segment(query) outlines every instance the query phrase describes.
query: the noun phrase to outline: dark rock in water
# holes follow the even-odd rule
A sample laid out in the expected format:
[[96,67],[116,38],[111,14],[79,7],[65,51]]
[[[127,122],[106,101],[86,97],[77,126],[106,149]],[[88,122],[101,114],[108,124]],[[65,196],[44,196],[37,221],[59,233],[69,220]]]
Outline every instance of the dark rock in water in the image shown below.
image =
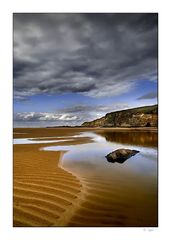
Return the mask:
[[140,152],[136,150],[124,149],[119,149],[117,150],[116,150],[112,152],[105,156],[106,157],[108,162],[112,162],[112,163],[116,162],[121,163],[125,162],[127,159],[137,154],[138,153]]

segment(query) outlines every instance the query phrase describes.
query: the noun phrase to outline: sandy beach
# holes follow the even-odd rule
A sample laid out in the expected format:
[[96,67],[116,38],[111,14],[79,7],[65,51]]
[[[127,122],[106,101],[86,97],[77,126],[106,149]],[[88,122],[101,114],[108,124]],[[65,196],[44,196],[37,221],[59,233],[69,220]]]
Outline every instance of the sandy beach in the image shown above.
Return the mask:
[[[14,139],[25,138],[36,138],[39,143],[35,144],[18,144],[14,145],[14,163],[13,167],[14,173],[14,222],[14,226],[83,226],[157,226],[157,182],[154,182],[153,187],[149,186],[148,181],[142,179],[136,186],[135,178],[126,173],[124,180],[118,173],[114,178],[118,184],[114,185],[109,179],[105,180],[98,175],[90,176],[75,174],[61,166],[61,160],[65,152],[63,151],[43,151],[42,148],[50,146],[61,146],[91,143],[93,140],[87,137],[75,138],[73,136],[85,131],[102,131],[101,129],[65,128],[22,128],[20,129],[14,129]],[[56,143],[54,142],[40,143],[42,139],[51,140],[56,140],[65,139],[65,141]],[[143,131],[136,129],[133,131]],[[120,128],[115,131],[120,131]],[[151,130],[156,132],[156,129]]]
[[14,129],[13,148],[13,226],[18,227],[158,227],[158,222],[158,80],[158,13],[86,13],[39,13],[33,12],[25,13],[15,12],[13,16],[13,125]]

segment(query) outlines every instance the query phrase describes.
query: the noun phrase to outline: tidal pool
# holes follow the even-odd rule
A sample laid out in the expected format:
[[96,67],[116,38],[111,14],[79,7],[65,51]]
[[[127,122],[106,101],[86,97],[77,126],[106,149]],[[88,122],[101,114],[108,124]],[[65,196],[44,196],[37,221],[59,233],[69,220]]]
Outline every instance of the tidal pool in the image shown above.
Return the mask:
[[[52,137],[46,137],[31,139],[14,139],[14,144],[26,144],[45,143],[56,142],[56,146],[41,147],[42,151],[59,151],[63,152],[60,164],[61,167],[79,178],[82,188],[81,195],[76,211],[70,221],[69,226],[131,226],[156,227],[158,224],[158,176],[157,136],[157,132],[147,131],[133,131],[97,130],[82,132],[68,136]],[[109,153],[120,148],[138,149],[139,153],[126,160],[124,163],[109,163],[105,157]],[[79,144],[80,139],[86,139],[85,144],[82,140]],[[57,144],[63,142],[62,146]],[[77,139],[77,144],[73,142]],[[86,140],[90,138],[91,141]],[[70,143],[72,139],[73,144]]]
[[[94,141],[89,143],[74,145],[57,146],[45,147],[44,150],[51,151],[63,151],[65,152],[61,160],[61,166],[66,170],[79,177],[81,180],[85,194],[85,198],[76,214],[71,221],[71,225],[90,226],[136,226],[153,227],[158,225],[158,200],[157,167],[157,132],[137,132],[139,131],[118,132],[110,130],[106,131],[86,132],[82,132],[81,137],[89,137]],[[108,162],[105,156],[110,152],[120,148],[127,148],[141,151],[121,164],[116,162],[112,163]]]
[[[131,143],[130,132],[128,141],[125,144],[125,133],[119,133],[114,132],[114,137],[109,140],[109,135],[112,136],[112,132],[102,132],[101,134],[97,134],[92,132],[84,132],[78,137],[89,137],[93,139],[92,143],[81,144],[75,145],[57,146],[45,147],[44,150],[49,151],[66,151],[62,159],[61,165],[66,169],[78,175],[85,176],[93,176],[97,175],[103,177],[101,176],[105,176],[108,178],[114,175],[115,172],[125,174],[138,175],[139,177],[152,178],[157,179],[157,148],[154,142],[154,136],[151,138],[152,142],[148,143],[144,140],[145,146],[142,146],[142,133],[140,133],[140,142],[138,142],[137,133],[136,134],[136,143],[134,139]],[[133,156],[122,164],[118,163],[110,163],[106,160],[105,156],[110,152],[120,148],[127,148],[134,149],[140,151],[137,155]],[[118,140],[117,135],[119,135],[119,143]],[[143,137],[145,137],[145,133],[143,133]],[[155,135],[155,133],[151,133],[151,135]],[[147,133],[148,137],[149,139],[149,133]],[[123,140],[124,143],[122,143],[122,136]],[[146,146],[149,144],[151,146]]]

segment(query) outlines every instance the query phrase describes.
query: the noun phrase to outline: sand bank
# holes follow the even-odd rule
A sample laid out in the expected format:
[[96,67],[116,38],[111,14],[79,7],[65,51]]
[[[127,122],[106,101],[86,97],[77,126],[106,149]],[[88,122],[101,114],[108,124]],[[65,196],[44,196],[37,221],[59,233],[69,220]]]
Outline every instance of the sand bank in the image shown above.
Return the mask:
[[[59,162],[63,152],[51,152],[39,151],[42,147],[50,145],[51,146],[56,143],[44,144],[30,144],[14,145],[14,226],[65,226],[75,210],[75,206],[80,198],[81,194],[81,184],[78,178],[77,178],[70,173],[59,167]],[[59,129],[57,131],[46,129],[19,129],[15,129],[15,138],[23,138],[23,136],[28,138],[48,136],[65,136],[72,134],[72,130],[67,132]],[[88,141],[90,139],[74,139],[70,138],[66,143],[61,142],[59,145],[68,144],[75,144]]]

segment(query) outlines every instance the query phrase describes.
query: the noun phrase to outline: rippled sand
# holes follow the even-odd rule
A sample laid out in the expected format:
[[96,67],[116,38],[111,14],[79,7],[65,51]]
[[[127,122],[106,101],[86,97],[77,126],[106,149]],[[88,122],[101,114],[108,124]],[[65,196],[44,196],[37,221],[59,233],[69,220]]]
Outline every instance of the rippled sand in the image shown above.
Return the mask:
[[65,136],[69,139],[65,142],[57,143],[30,144],[14,145],[14,226],[121,226],[157,226],[157,183],[154,182],[154,186],[149,186],[148,182],[141,182],[135,185],[135,179],[126,174],[124,179],[118,174],[116,178],[117,185],[111,183],[110,178],[104,179],[100,176],[90,176],[74,174],[62,168],[60,162],[64,152],[60,151],[45,151],[39,150],[46,146],[78,144],[92,141],[88,138],[73,138],[72,136],[77,134],[81,131],[86,131],[89,129],[15,129],[14,138],[33,138],[50,137],[61,137]]

